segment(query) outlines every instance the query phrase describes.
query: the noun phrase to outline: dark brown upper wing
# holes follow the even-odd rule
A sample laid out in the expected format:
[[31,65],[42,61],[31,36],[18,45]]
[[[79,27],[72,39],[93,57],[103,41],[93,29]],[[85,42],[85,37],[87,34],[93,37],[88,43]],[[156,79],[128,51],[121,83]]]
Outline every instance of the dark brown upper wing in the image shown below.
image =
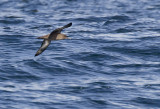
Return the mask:
[[73,24],[71,23],[68,24],[60,28],[58,28],[52,31],[49,36],[48,39],[52,40],[51,39],[53,38],[51,37],[56,37],[57,35],[57,34],[61,33],[62,30],[71,26]]

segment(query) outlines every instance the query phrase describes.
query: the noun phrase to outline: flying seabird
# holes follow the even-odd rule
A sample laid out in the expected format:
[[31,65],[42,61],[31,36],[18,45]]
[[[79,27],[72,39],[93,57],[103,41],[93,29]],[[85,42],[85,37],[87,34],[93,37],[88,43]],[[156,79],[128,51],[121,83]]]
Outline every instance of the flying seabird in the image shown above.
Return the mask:
[[49,34],[44,36],[38,37],[38,39],[44,39],[42,43],[40,48],[39,49],[36,53],[35,56],[37,56],[41,54],[45,49],[46,51],[46,49],[49,45],[52,39],[53,40],[59,40],[68,39],[68,38],[65,34],[61,34],[61,31],[66,28],[70,27],[72,24],[73,23],[70,23],[60,28],[58,28],[54,30]]

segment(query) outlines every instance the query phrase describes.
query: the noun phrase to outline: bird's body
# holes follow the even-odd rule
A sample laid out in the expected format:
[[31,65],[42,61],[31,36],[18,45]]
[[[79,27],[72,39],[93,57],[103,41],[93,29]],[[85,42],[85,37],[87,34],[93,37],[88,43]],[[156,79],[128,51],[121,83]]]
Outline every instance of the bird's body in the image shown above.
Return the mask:
[[[60,34],[62,33],[58,34],[54,37],[53,36],[51,40],[57,40],[68,39],[68,37],[64,34]],[[39,37],[37,38],[40,39],[48,39],[48,38],[50,34],[47,34],[47,35]]]
[[37,56],[43,52],[49,45],[52,39],[53,40],[60,40],[67,39],[69,38],[65,35],[60,33],[62,32],[61,31],[65,28],[67,28],[71,26],[73,24],[71,23],[68,24],[60,28],[58,28],[52,31],[51,33],[44,36],[38,37],[38,39],[44,39],[41,46],[37,52],[36,52],[35,56]]

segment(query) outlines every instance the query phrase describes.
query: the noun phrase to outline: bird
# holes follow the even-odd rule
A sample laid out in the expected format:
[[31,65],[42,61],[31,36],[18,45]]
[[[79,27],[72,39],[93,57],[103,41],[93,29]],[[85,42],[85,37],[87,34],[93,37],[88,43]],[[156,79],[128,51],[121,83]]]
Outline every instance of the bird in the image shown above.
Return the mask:
[[69,23],[69,24],[62,26],[64,27],[58,28],[54,30],[49,34],[39,37],[36,38],[39,39],[43,39],[43,41],[40,48],[38,50],[35,55],[36,56],[40,55],[40,54],[46,50],[46,49],[50,44],[52,40],[58,40],[69,39],[66,35],[61,33],[62,30],[71,26],[72,26],[72,23]]

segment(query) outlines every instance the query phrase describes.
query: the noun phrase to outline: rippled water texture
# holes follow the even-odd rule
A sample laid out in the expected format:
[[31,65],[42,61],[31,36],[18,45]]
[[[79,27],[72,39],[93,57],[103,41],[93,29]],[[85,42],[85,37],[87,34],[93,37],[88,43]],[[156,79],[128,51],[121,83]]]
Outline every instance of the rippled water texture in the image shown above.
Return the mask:
[[[159,109],[160,107],[160,4],[159,0],[53,0],[1,0],[0,3],[0,109]],[[66,29],[62,32],[73,39],[67,40],[53,41],[44,53],[34,58],[36,52],[42,43],[42,39],[36,39],[36,37],[48,34],[54,29],[71,22],[73,23],[72,27]]]

